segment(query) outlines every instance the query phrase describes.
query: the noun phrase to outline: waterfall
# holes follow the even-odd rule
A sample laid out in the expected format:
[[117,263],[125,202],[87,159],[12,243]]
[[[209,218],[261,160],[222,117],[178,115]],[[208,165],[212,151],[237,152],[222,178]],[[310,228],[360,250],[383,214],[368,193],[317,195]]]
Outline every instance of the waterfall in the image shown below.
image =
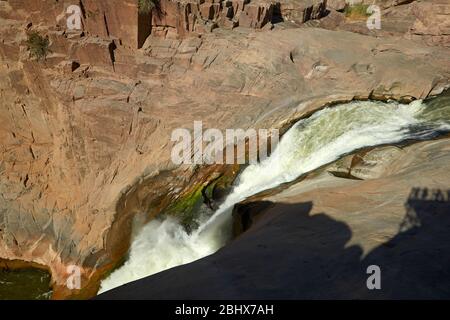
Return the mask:
[[173,219],[155,220],[146,225],[133,240],[127,262],[102,282],[100,293],[121,285],[173,267],[191,262],[211,254],[225,245],[231,234],[231,212],[235,204],[259,192],[293,180],[302,175],[334,161],[346,154],[364,147],[400,142],[409,139],[430,139],[438,132],[450,130],[450,102],[444,97],[444,104],[428,103],[417,101],[407,104],[364,101],[357,101],[323,109],[315,113],[311,117],[298,121],[283,137],[271,156],[260,163],[248,166],[239,176],[232,191],[214,214],[200,223],[200,228],[189,234]]

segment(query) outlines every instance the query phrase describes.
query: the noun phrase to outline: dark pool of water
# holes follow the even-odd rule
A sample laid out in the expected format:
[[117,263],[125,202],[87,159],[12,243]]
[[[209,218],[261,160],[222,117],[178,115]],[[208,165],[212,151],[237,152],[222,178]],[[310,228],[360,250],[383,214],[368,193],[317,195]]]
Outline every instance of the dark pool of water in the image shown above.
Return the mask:
[[34,269],[22,269],[20,270],[0,270],[0,300],[45,300],[50,299],[52,292],[50,284],[51,278],[50,274],[44,270]]

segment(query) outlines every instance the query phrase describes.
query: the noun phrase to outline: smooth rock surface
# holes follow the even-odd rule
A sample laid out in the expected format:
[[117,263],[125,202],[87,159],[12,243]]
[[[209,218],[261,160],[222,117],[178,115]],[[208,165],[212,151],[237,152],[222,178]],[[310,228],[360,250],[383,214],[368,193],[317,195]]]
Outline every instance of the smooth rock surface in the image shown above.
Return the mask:
[[[170,157],[173,144],[170,140],[172,131],[178,128],[192,129],[194,120],[202,120],[205,128],[282,128],[328,103],[363,98],[411,100],[439,93],[450,84],[449,49],[443,46],[430,46],[422,41],[381,35],[377,38],[345,31],[336,31],[300,26],[296,23],[280,23],[271,30],[239,27],[232,30],[219,27],[209,33],[170,37],[153,34],[145,39],[142,49],[136,50],[137,33],[135,17],[136,6],[127,0],[121,4],[131,4],[127,11],[99,0],[95,11],[106,16],[109,32],[105,32],[104,20],[87,17],[84,32],[68,32],[58,18],[68,1],[0,1],[0,151],[0,258],[35,262],[49,267],[56,287],[54,297],[65,297],[75,294],[90,296],[94,295],[100,277],[122,259],[129,245],[133,215],[143,212],[151,219],[172,203],[195,188],[207,185],[212,176],[222,173],[227,169],[220,165],[198,168],[191,166],[175,167]],[[31,29],[49,37],[50,51],[45,60],[37,61],[27,52],[27,34]],[[82,292],[70,292],[65,287],[68,264],[82,267]],[[265,10],[249,12],[248,24],[262,26],[261,20],[250,17]],[[295,7],[304,2],[294,1]]]

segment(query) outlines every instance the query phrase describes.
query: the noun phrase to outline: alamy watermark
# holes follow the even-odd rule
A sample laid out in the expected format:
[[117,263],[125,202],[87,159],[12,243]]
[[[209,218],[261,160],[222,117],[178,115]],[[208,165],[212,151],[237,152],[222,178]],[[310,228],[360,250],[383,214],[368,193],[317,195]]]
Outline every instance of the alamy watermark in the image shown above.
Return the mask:
[[268,157],[275,148],[279,141],[279,130],[273,129],[226,129],[224,135],[222,131],[218,129],[210,128],[204,131],[202,121],[194,121],[194,126],[193,131],[184,128],[180,128],[173,131],[171,137],[171,141],[175,143],[172,149],[171,158],[173,163],[178,165],[185,164],[246,164],[244,163],[254,164]]
[[82,20],[82,10],[80,6],[78,5],[70,5],[56,18],[58,22],[64,19],[65,19],[67,29],[73,31],[77,30],[81,30],[83,29]]

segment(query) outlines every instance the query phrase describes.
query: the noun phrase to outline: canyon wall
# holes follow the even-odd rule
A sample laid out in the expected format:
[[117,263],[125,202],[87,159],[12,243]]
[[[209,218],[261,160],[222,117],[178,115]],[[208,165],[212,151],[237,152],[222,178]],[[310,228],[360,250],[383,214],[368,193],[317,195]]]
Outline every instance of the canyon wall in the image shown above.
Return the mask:
[[[178,128],[192,128],[194,120],[202,120],[205,128],[285,128],[294,121],[331,102],[368,98],[410,100],[437,94],[449,85],[450,71],[449,50],[438,41],[432,46],[419,39],[413,41],[402,36],[375,36],[311,27],[304,24],[305,20],[320,17],[325,1],[292,1],[285,6],[256,2],[207,2],[188,5],[183,2],[161,1],[162,16],[151,15],[151,29],[139,15],[135,1],[81,1],[83,9],[83,30],[71,31],[66,29],[64,10],[70,1],[2,0],[0,4],[0,168],[0,258],[33,262],[50,268],[55,287],[54,298],[92,296],[96,291],[99,279],[122,259],[129,245],[133,216],[143,213],[148,221],[171,204],[180,202],[222,175],[234,176],[237,172],[221,165],[199,167],[174,165],[171,161],[171,132]],[[49,50],[45,59],[37,60],[27,49],[27,39],[32,31],[49,38]],[[69,290],[66,285],[69,265],[79,266],[82,271],[82,290]],[[231,7],[235,10],[229,19],[239,23],[231,27],[220,23],[220,17]],[[146,32],[139,34],[140,23],[146,24]],[[278,13],[285,22],[272,20]],[[186,18],[197,20],[193,28]],[[198,6],[200,10],[192,16]]]

